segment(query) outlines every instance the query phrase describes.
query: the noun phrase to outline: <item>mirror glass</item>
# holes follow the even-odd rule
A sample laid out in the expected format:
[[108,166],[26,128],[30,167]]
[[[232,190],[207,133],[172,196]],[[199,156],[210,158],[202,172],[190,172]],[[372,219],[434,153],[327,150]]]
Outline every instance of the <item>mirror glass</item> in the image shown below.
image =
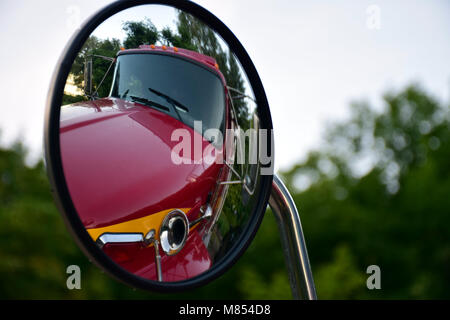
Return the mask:
[[252,89],[240,63],[224,41],[208,26],[188,13],[164,5],[144,5],[125,10],[107,19],[90,35],[74,61],[66,83],[60,115],[60,146],[63,169],[69,192],[80,219],[93,241],[110,259],[127,271],[143,278],[155,281],[172,282],[185,280],[206,272],[217,264],[230,252],[246,230],[260,195],[260,136],[258,110]]

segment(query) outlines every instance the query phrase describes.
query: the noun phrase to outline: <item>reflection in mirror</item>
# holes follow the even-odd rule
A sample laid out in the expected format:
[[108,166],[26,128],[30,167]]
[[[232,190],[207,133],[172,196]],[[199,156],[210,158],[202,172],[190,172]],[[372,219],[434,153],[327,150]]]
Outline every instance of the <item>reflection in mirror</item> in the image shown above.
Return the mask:
[[245,231],[256,205],[260,186],[259,150],[258,140],[259,120],[255,100],[247,78],[239,62],[223,40],[211,29],[193,16],[166,6],[148,5],[128,9],[111,17],[100,25],[87,40],[73,63],[65,88],[60,119],[60,141],[64,173],[72,200],[86,230],[101,250],[124,269],[146,279],[170,282],[184,280],[201,274],[220,262],[239,240]]

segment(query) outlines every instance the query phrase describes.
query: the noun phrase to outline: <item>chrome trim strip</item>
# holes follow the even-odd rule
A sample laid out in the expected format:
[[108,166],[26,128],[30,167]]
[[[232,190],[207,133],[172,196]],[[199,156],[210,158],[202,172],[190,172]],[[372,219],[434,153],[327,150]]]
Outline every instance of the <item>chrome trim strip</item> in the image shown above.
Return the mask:
[[143,242],[144,238],[142,234],[143,233],[103,233],[96,241],[97,245],[102,249],[105,244],[112,243],[128,243]]
[[238,184],[242,184],[243,182],[239,180],[236,180],[232,181],[223,181],[218,184],[222,185]]

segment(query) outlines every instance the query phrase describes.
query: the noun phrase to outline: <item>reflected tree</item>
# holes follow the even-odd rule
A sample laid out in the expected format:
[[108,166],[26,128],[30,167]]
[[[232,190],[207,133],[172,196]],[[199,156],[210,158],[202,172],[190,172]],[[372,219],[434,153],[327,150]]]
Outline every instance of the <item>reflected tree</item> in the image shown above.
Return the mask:
[[124,48],[128,49],[132,49],[137,48],[141,45],[150,44],[155,44],[159,39],[159,33],[157,29],[149,18],[142,21],[126,21],[123,25],[123,30],[127,33],[123,43]]
[[[84,77],[84,67],[86,58],[93,55],[99,55],[109,57],[115,57],[122,46],[119,39],[100,39],[94,36],[90,36],[86,41],[73,63],[71,70],[71,74],[73,74],[75,85],[81,89],[83,89]],[[108,96],[112,81],[112,72],[109,72],[102,86],[98,87],[107,70],[111,62],[100,58],[93,58],[93,67],[92,71],[93,81],[93,90],[98,90],[98,97]]]
[[[243,76],[240,71],[239,64],[235,57],[225,45],[222,45],[215,32],[208,26],[193,16],[184,12],[178,11],[177,32],[172,31],[169,27],[165,27],[161,32],[161,42],[169,46],[173,46],[191,50],[213,57],[217,61],[220,70],[224,76],[228,86],[232,87],[241,92],[245,93],[245,89]],[[245,99],[233,99],[233,103],[235,108],[240,126],[245,130],[249,128],[250,117]],[[236,97],[237,93],[231,93],[232,97]]]

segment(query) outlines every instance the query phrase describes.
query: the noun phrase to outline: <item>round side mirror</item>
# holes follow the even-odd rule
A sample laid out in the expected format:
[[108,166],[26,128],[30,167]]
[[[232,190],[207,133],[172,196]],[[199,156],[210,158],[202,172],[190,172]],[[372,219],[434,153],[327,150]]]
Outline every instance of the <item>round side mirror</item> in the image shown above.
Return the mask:
[[48,94],[45,133],[45,153],[47,168],[56,201],[70,231],[87,256],[112,276],[134,287],[159,291],[170,291],[190,288],[204,284],[219,276],[234,264],[251,242],[259,226],[267,205],[273,177],[273,149],[271,116],[262,83],[248,54],[232,32],[213,14],[190,1],[148,1],[127,0],[114,2],[91,17],[70,40],[57,65]]

